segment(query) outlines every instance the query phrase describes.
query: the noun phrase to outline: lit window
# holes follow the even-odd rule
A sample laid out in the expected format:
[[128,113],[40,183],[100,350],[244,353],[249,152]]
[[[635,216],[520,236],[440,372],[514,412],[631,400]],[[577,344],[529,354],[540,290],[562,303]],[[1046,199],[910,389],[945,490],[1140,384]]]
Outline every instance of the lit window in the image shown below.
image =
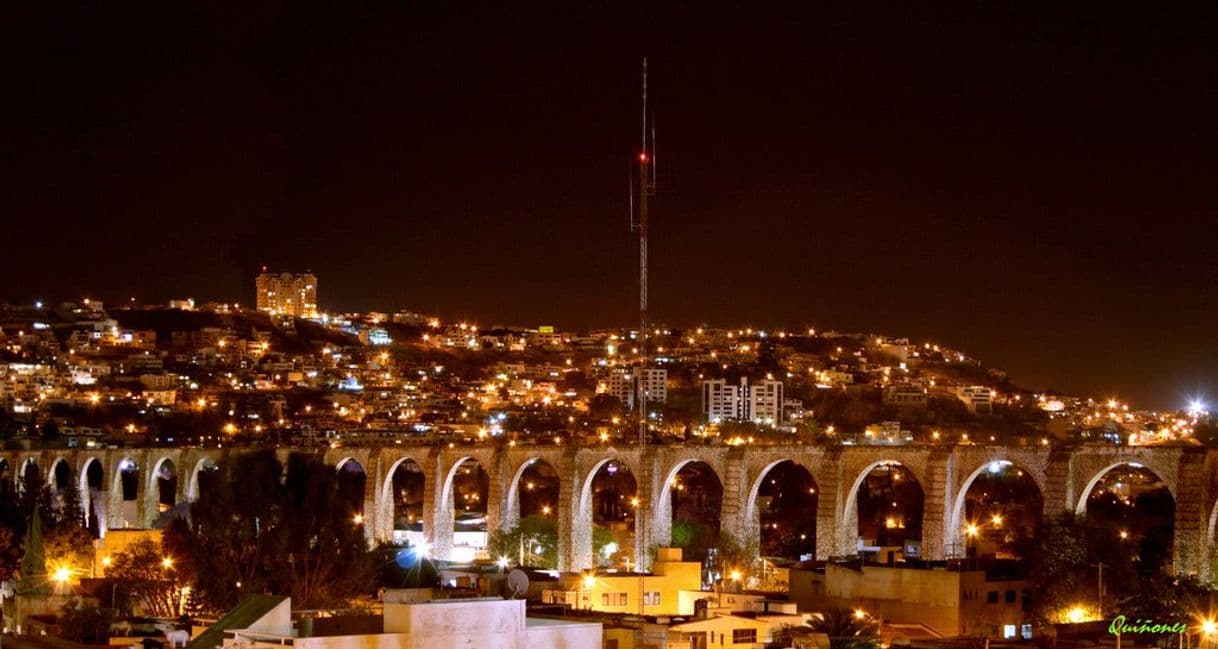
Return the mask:
[[1014,639],[1016,636],[1016,625],[1008,624],[1003,626],[1003,639]]
[[747,629],[733,629],[733,644],[749,644],[756,643],[756,629],[751,628]]

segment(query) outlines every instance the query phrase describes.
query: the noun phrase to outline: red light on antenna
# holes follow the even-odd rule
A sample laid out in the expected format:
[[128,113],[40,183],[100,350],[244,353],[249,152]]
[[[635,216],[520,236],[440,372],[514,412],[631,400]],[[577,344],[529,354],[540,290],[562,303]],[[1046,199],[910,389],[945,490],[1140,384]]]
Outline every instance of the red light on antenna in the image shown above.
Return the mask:
[[640,162],[647,162],[648,158],[648,156],[646,152],[640,152],[638,157]]

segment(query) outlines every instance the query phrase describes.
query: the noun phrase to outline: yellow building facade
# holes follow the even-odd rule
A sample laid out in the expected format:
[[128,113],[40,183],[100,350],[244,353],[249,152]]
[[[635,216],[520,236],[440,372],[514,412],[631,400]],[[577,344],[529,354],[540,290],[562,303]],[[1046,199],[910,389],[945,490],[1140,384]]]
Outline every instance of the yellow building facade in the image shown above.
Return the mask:
[[683,561],[681,548],[659,548],[652,573],[569,573],[560,577],[560,588],[543,591],[543,601],[547,603],[564,604],[578,610],[590,610],[598,612],[654,616],[677,615],[689,615],[693,614],[692,599],[682,596],[682,591],[695,591],[701,588],[701,564],[697,562]]

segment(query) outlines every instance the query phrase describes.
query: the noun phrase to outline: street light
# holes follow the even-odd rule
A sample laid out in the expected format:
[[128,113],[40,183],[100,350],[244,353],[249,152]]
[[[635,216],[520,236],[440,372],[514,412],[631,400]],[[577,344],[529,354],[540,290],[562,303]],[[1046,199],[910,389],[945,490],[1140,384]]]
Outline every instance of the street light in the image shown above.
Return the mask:
[[51,578],[57,583],[61,585],[67,584],[70,580],[72,575],[70,568],[65,566],[61,566],[54,571]]

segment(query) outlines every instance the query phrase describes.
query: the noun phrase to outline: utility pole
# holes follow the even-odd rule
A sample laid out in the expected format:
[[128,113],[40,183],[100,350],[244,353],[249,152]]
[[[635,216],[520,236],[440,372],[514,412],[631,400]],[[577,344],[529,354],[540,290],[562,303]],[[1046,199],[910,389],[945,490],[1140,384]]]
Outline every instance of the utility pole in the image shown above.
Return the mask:
[[[1104,599],[1103,578],[1103,570],[1106,565],[1100,562],[1095,564],[1098,569],[1098,582],[1097,586],[1098,596],[1098,612],[1102,619],[1104,613],[1103,603]],[[1119,633],[1118,635],[1118,648],[1119,646]]]

